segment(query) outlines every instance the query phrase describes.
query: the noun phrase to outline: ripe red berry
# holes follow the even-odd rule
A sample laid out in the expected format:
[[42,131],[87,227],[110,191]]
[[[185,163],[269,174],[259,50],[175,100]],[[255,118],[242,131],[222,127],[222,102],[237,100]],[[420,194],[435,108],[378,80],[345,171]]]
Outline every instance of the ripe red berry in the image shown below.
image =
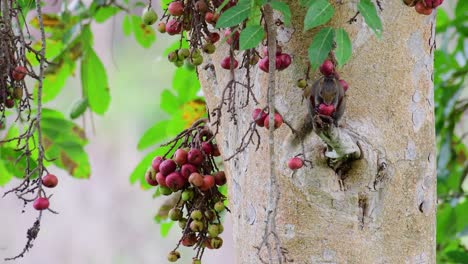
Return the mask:
[[174,160],[177,165],[181,166],[186,163],[187,163],[187,158],[188,154],[186,150],[182,149],[177,149],[174,154],[173,160]]
[[28,72],[26,68],[23,66],[17,66],[13,69],[12,74],[12,78],[17,81],[19,81],[23,80]]
[[349,86],[347,82],[345,80],[341,79],[339,81],[341,85],[344,89],[345,92],[348,90]]
[[203,178],[203,182],[202,186],[198,187],[203,191],[206,191],[210,189],[215,186],[215,180],[213,176],[211,175],[205,175]]
[[214,23],[215,21],[213,20],[214,16],[215,15],[211,12],[206,12],[205,15],[205,21],[208,23]]
[[220,36],[218,33],[214,32],[213,32],[208,35],[210,36],[207,36],[206,40],[207,38],[207,42],[208,41],[214,44],[214,42],[215,44],[218,40],[219,42]]
[[197,238],[195,234],[194,233],[190,233],[190,234],[185,235],[182,240],[181,243],[183,246],[190,247],[196,244],[197,242]]
[[256,108],[252,113],[252,117],[255,121],[258,126],[263,127],[264,125],[265,118],[267,117],[267,113],[265,113],[262,109],[258,108]]
[[182,29],[182,27],[181,23],[174,19],[172,19],[168,21],[166,25],[166,32],[170,35],[175,35],[180,33]]
[[213,149],[212,154],[214,157],[218,157],[222,155],[221,154],[219,148],[217,144],[213,144]]
[[428,7],[426,7],[424,3],[421,1],[419,2],[417,2],[415,6],[415,9],[417,13],[425,15],[430,15],[432,12],[432,8]]
[[201,146],[203,151],[206,155],[211,155],[213,151],[213,145],[209,142],[202,142]]
[[10,98],[9,98],[5,100],[5,106],[8,108],[13,108],[15,104],[14,99]]
[[[274,128],[276,129],[280,127],[283,123],[283,119],[281,115],[279,113],[275,113],[274,116]],[[269,129],[269,115],[266,116],[264,123],[265,128]]]
[[229,45],[232,45],[235,50],[238,50],[239,48],[239,39],[240,35],[239,31],[235,31],[232,35],[231,33],[232,33],[230,29],[228,29],[224,32],[224,36],[227,38],[226,41]]
[[224,171],[220,171],[216,172],[213,176],[215,180],[216,185],[221,186],[225,184],[226,184],[227,180],[226,181],[226,176]]
[[181,169],[180,170],[182,176],[186,179],[188,179],[192,173],[193,173],[197,171],[197,168],[192,164],[187,163],[187,164],[182,165]]
[[281,62],[280,63],[280,67],[279,65],[278,70],[283,70],[287,68],[288,68],[292,61],[291,56],[289,54],[283,53],[277,56],[279,58]]
[[188,162],[192,164],[197,166],[202,164],[204,157],[202,153],[199,149],[196,149],[192,148],[188,153]]
[[48,174],[43,177],[42,178],[42,183],[45,187],[52,188],[56,187],[58,183],[58,179],[55,175],[51,174]]
[[325,60],[320,67],[320,71],[323,75],[328,76],[332,75],[334,73],[335,69],[333,62],[330,60]]
[[184,10],[183,3],[179,1],[174,1],[169,4],[168,9],[169,14],[171,14],[173,16],[181,16],[183,14]]
[[203,177],[201,174],[197,173],[192,173],[189,177],[188,182],[189,180],[189,183],[197,187],[201,187],[202,186],[204,182]]
[[166,160],[162,161],[159,167],[159,171],[161,172],[163,176],[166,176],[175,171],[177,166],[176,167],[176,163],[171,159]]
[[269,72],[269,60],[267,56],[264,57],[260,60],[258,64],[260,69],[265,72]]
[[[229,70],[231,67],[231,60],[230,56],[228,56],[224,58],[221,62],[221,66],[224,70],[225,69]],[[238,61],[235,59],[233,59],[233,69],[236,69],[238,66]]]
[[335,107],[332,105],[327,105],[323,103],[322,102],[319,106],[318,112],[323,115],[327,116],[331,116],[335,111]]
[[164,162],[164,159],[162,157],[158,156],[156,156],[152,161],[152,165],[151,165],[153,169],[154,169],[156,173],[159,172],[159,167],[163,160]]
[[49,206],[49,202],[48,198],[43,197],[39,197],[34,201],[33,206],[36,210],[44,210],[48,208]]
[[186,182],[185,180],[180,173],[181,172],[173,172],[166,177],[165,181],[168,187],[173,191],[177,191],[183,188]]
[[427,8],[436,8],[442,4],[443,2],[443,0],[423,0],[424,3]]
[[154,170],[155,169],[150,168],[146,171],[145,175],[145,179],[148,184],[152,186],[157,186],[158,184],[157,180],[156,179],[156,174]]
[[302,159],[298,157],[293,157],[295,158],[291,158],[288,162],[288,166],[291,170],[295,170],[299,169],[303,167],[303,161]]
[[168,187],[166,183],[166,177],[160,172],[158,172],[155,177],[156,180],[159,185],[164,187]]

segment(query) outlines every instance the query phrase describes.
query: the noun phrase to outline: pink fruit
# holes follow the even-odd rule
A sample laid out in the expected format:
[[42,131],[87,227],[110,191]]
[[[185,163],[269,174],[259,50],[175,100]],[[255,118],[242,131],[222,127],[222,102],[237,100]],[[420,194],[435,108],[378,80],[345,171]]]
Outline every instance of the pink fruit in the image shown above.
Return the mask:
[[[282,48],[279,46],[277,46],[276,49],[276,55],[281,55],[282,53]],[[265,46],[263,48],[263,56],[268,56],[268,48],[269,47]]]
[[215,180],[216,185],[221,186],[227,183],[226,177],[224,171],[219,171],[217,172],[213,175],[213,176]]
[[182,29],[182,27],[181,23],[174,19],[172,19],[168,21],[166,25],[166,32],[170,35],[175,35],[180,33]]
[[168,7],[168,12],[173,16],[181,16],[183,14],[184,10],[183,3],[178,1],[177,1],[170,3]]
[[213,176],[211,175],[205,175],[203,178],[203,182],[202,186],[198,187],[203,191],[206,191],[210,189],[215,186],[215,180]]
[[232,45],[235,50],[238,50],[239,48],[239,39],[240,35],[239,31],[235,31],[232,35],[230,29],[227,29],[224,34],[225,37],[227,38],[226,41],[229,45]]
[[55,175],[51,174],[46,174],[42,179],[42,184],[46,187],[50,188],[54,188],[58,183],[58,179]]
[[443,0],[423,0],[424,3],[427,8],[435,8],[439,6],[443,3]]
[[[231,67],[231,60],[230,56],[228,56],[224,58],[221,62],[221,66],[224,70],[225,69],[229,70]],[[232,62],[233,68],[234,69],[236,69],[238,66],[238,61],[235,59],[233,59],[233,64]]]
[[211,12],[206,12],[205,15],[205,21],[208,23],[212,23],[216,22],[214,20],[214,14]]
[[[283,123],[283,119],[281,115],[279,113],[275,113],[274,118],[274,128],[276,129],[280,127]],[[265,128],[269,129],[269,115],[266,116],[264,123]]]
[[332,105],[327,105],[323,103],[319,105],[319,107],[318,112],[323,115],[327,116],[331,116],[335,111],[335,107]]
[[289,54],[283,53],[277,56],[279,57],[281,62],[279,68],[278,66],[278,70],[283,70],[287,68],[288,68],[292,61],[291,56]]
[[295,158],[291,158],[288,162],[288,166],[291,170],[295,170],[299,169],[303,167],[303,161],[302,159],[298,157],[293,157]]
[[176,167],[176,163],[171,159],[166,160],[162,161],[159,167],[159,171],[161,172],[163,176],[166,176],[175,171],[177,166]]
[[24,79],[28,71],[27,70],[24,66],[17,66],[13,69],[12,74],[12,78],[17,81],[20,81]]
[[157,179],[156,181],[155,171],[151,168],[150,168],[146,171],[145,175],[145,179],[148,184],[152,186],[157,186],[158,184]]
[[348,90],[349,86],[347,83],[347,82],[342,79],[339,80],[339,81],[341,85],[344,89],[345,92]]
[[211,143],[209,142],[202,142],[201,146],[203,151],[206,155],[211,155],[213,151],[213,147]]
[[214,44],[214,42],[215,44],[218,40],[219,42],[220,36],[218,33],[214,32],[213,32],[208,35],[210,36],[207,36],[206,40],[207,38],[207,42],[208,41]]
[[180,170],[181,175],[186,179],[188,179],[191,174],[197,171],[197,168],[193,165],[188,163],[183,165],[182,166]]
[[187,163],[187,158],[188,154],[186,150],[182,149],[177,149],[174,154],[173,160],[174,160],[177,165],[181,166],[186,163]]
[[156,173],[159,172],[159,167],[163,160],[164,162],[164,159],[162,157],[158,156],[156,156],[152,161],[152,167],[155,171]]
[[425,15],[430,15],[432,12],[432,8],[428,7],[426,7],[424,3],[420,1],[419,3],[418,1],[414,7],[417,13]]
[[33,206],[36,210],[44,210],[48,208],[49,206],[49,202],[48,198],[43,197],[39,197],[34,201]]
[[192,173],[189,178],[188,180],[190,184],[194,185],[192,186],[200,187],[204,184],[204,180],[202,175],[198,173]]
[[157,30],[161,33],[166,33],[166,24],[163,22],[159,22],[157,25]]
[[166,177],[165,181],[167,185],[171,190],[175,191],[179,190],[183,188],[186,182],[185,180],[180,173],[181,172],[173,172]]
[[197,242],[197,238],[195,234],[193,233],[186,235],[182,238],[181,244],[186,247],[190,247],[196,244]]
[[202,164],[202,163],[204,159],[202,152],[198,149],[196,149],[192,148],[188,153],[188,162],[192,164],[197,166]]
[[156,174],[155,178],[157,182],[160,186],[167,187],[168,187],[166,183],[166,177],[160,172]]
[[258,126],[263,127],[264,125],[264,121],[267,116],[267,112],[266,114],[262,109],[258,108],[256,108],[252,113],[252,117],[255,121]]
[[333,74],[335,70],[333,62],[330,60],[325,60],[319,68],[321,73],[326,76],[329,76]]
[[[263,71],[267,73],[269,72],[269,58],[266,56],[259,61],[259,68]],[[275,59],[275,65],[276,69],[278,69],[282,68],[282,61],[281,56],[276,56]]]

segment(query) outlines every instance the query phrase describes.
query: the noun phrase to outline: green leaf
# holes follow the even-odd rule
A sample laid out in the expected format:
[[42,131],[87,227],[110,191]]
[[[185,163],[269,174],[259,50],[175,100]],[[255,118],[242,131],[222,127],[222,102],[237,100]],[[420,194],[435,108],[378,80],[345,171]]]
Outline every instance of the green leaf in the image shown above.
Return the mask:
[[89,104],[90,108],[94,113],[102,115],[106,112],[109,106],[110,102],[110,95],[107,78],[107,74],[105,69],[101,61],[92,48],[90,48],[86,53],[82,61],[81,66],[81,76],[82,86],[85,94],[88,99]]
[[309,59],[313,68],[316,69],[327,57],[333,46],[334,32],[333,28],[327,27],[322,29],[315,35],[313,40],[308,50]]
[[340,67],[344,65],[350,58],[352,53],[352,46],[351,41],[347,33],[344,29],[340,28],[335,30],[335,39],[336,47],[334,53],[335,51],[335,56]]
[[13,174],[9,171],[4,163],[5,163],[1,156],[0,157],[0,186],[2,187],[6,185],[13,177]]
[[192,70],[187,69],[182,67],[176,69],[173,79],[172,84],[173,89],[178,92],[179,101],[185,102],[194,99],[196,95],[200,89],[200,83],[196,72]]
[[132,25],[131,19],[129,15],[126,15],[123,20],[122,25],[124,35],[128,36],[129,35],[133,32]]
[[383,29],[381,20],[377,12],[377,10],[375,6],[371,1],[372,0],[361,0],[358,4],[358,9],[361,14],[365,20],[366,24],[372,29],[378,38],[381,38],[382,31]]
[[254,25],[252,26],[248,26],[241,31],[239,41],[240,48],[241,50],[245,50],[257,47],[260,43],[264,37],[265,33],[263,27],[259,25]]
[[102,6],[104,7],[99,7],[99,8],[95,14],[94,13],[94,18],[96,22],[101,23],[105,22],[108,19],[118,13],[121,9],[117,7],[113,6]]
[[160,142],[168,137],[167,128],[171,121],[172,120],[165,120],[156,123],[150,128],[146,131],[140,139],[137,146],[138,150],[142,150]]
[[162,237],[167,237],[168,234],[170,230],[174,223],[174,221],[167,221],[169,222],[161,223],[160,228],[160,233]]
[[283,19],[286,26],[292,25],[291,24],[291,11],[289,5],[283,2],[277,1],[272,1],[271,3],[270,1],[270,6],[274,9],[282,13],[283,15]]
[[247,19],[250,13],[251,6],[250,3],[243,2],[239,2],[237,5],[232,7],[228,9],[220,16],[216,25],[216,28],[224,28],[231,27],[237,25],[238,25],[246,19]]
[[48,102],[54,99],[60,92],[65,85],[66,82],[73,72],[75,68],[75,62],[70,60],[66,60],[57,65],[53,66],[49,65],[48,69],[47,69],[43,83],[43,87],[46,87],[43,89],[42,98],[43,102]]
[[156,34],[153,28],[150,26],[143,24],[141,19],[140,17],[136,15],[132,15],[131,20],[132,18],[132,26],[135,37],[135,38],[140,45],[145,48],[149,48],[156,40]]
[[309,7],[306,14],[304,21],[304,31],[308,30],[326,23],[331,19],[335,11],[332,5],[326,0],[315,0]]
[[178,108],[181,104],[178,99],[172,92],[168,90],[165,90],[161,93],[160,98],[161,96],[161,101],[160,108],[166,112],[170,114],[174,113],[178,111]]

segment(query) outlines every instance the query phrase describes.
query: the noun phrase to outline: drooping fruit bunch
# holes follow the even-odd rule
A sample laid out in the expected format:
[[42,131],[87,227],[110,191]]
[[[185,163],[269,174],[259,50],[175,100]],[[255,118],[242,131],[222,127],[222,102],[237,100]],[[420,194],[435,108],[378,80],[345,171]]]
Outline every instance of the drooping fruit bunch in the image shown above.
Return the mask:
[[432,11],[442,4],[445,0],[404,0],[404,3],[409,6],[414,7],[417,13],[425,15],[429,15],[432,14]]
[[[256,124],[261,127],[266,127],[264,128],[269,129],[269,121],[270,117],[269,113],[262,109],[258,108],[255,108],[252,113],[252,117]],[[284,122],[282,116],[277,112],[275,112],[273,117],[274,123],[274,129],[276,129],[280,127],[283,123]]]
[[223,240],[218,236],[224,231],[221,222],[221,216],[226,209],[224,202],[226,198],[217,188],[226,184],[226,174],[217,168],[214,158],[220,156],[219,148],[213,139],[213,134],[206,125],[207,119],[201,119],[193,124],[190,128],[179,134],[176,138],[164,146],[169,146],[169,151],[166,155],[155,157],[145,175],[147,183],[158,188],[163,195],[180,195],[178,201],[168,213],[168,218],[173,221],[177,221],[179,226],[182,230],[182,236],[175,248],[168,255],[168,261],[175,262],[180,258],[180,254],[177,250],[180,245],[194,248],[197,252],[193,260],[200,260],[205,248],[217,249],[222,246]]

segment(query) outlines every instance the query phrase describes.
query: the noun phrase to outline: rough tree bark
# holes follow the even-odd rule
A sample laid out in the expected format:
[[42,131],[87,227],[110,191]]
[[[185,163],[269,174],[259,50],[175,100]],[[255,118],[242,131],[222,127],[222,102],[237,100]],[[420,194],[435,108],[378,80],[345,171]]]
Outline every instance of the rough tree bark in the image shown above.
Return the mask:
[[[291,130],[285,125],[275,131],[276,173],[279,183],[280,197],[277,216],[277,234],[293,263],[435,263],[435,222],[436,200],[434,109],[432,76],[433,66],[434,16],[421,16],[400,1],[384,1],[381,16],[385,28],[380,42],[365,24],[361,16],[351,25],[346,22],[356,13],[356,1],[336,1],[336,12],[330,25],[344,27],[350,34],[353,45],[353,58],[339,73],[351,85],[347,93],[347,109],[340,125],[361,145],[363,158],[354,162],[341,189],[337,174],[328,166],[324,152],[326,144],[314,133],[305,139],[305,148],[291,146]],[[268,130],[260,129],[262,144],[257,152],[253,145],[224,165],[228,175],[230,206],[233,215],[236,263],[260,263],[256,249],[261,243],[264,230],[269,185]],[[314,33],[303,34],[302,23],[306,11],[295,1],[289,1],[293,16],[292,28],[278,27],[278,38],[283,51],[293,55],[293,66],[276,74],[275,106],[285,119],[297,127],[307,111],[301,100],[302,91],[295,86],[297,80],[304,77],[307,67],[307,49]],[[222,91],[230,78],[230,72],[219,67],[219,61],[229,53],[227,45],[223,43],[211,59],[216,69],[199,70],[200,77],[209,109],[213,109],[219,103]],[[251,112],[254,107],[253,102],[246,108],[236,107],[238,121],[235,125],[224,111],[218,139],[224,158],[234,153],[251,120]],[[266,93],[268,75],[256,69],[252,76],[255,86],[254,91],[262,107],[267,106]],[[292,173],[286,166],[287,159],[303,151],[314,165]],[[240,89],[236,96],[238,103],[246,99],[246,93]],[[236,78],[242,81],[246,73],[237,69]]]

